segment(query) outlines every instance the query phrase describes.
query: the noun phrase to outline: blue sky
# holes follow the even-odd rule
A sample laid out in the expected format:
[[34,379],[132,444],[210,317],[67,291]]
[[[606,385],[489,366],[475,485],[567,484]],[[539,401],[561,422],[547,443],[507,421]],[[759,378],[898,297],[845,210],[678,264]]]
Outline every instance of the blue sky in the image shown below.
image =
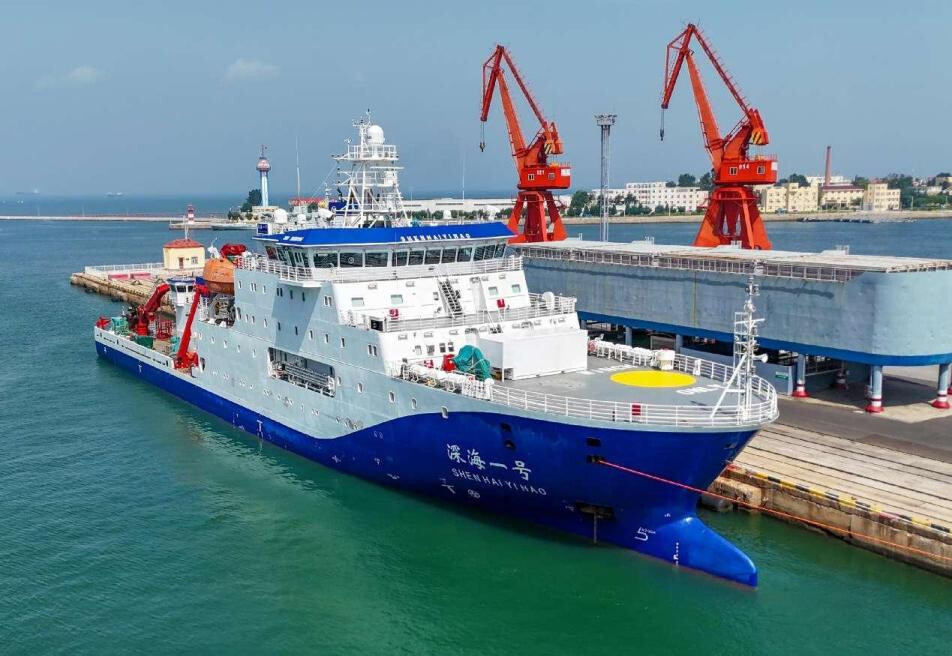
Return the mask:
[[[593,113],[618,113],[612,144],[612,182],[672,178],[684,170],[700,174],[708,168],[686,75],[666,115],[666,141],[658,142],[659,102],[665,44],[690,20],[699,23],[766,122],[772,141],[765,151],[779,154],[782,172],[820,173],[825,144],[833,144],[835,173],[873,175],[902,171],[924,176],[952,168],[952,88],[950,84],[952,2],[663,2],[559,1],[481,2],[363,1],[359,3],[299,1],[163,2],[14,2],[4,1],[0,58],[6,92],[0,111],[6,165],[0,180],[0,194],[35,188],[51,193],[159,193],[239,191],[254,187],[257,144],[269,143],[274,190],[294,189],[294,136],[299,137],[305,191],[316,191],[333,164],[329,158],[353,132],[349,122],[368,107],[402,151],[404,192],[458,191],[464,161],[467,192],[509,190],[515,177],[500,111],[495,106],[487,128],[487,151],[478,152],[480,67],[497,41],[508,46],[549,117],[558,123],[578,187],[598,185],[598,135]],[[722,128],[729,128],[739,115],[708,67],[704,72]],[[524,110],[526,132],[535,130]]]

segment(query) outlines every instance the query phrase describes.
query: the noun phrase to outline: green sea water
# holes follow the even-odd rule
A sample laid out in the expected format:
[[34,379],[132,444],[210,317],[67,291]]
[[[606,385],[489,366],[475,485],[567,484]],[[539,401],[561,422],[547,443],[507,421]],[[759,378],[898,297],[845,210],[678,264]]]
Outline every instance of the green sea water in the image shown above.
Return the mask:
[[[760,588],[748,589],[612,548],[393,491],[337,473],[256,440],[97,359],[90,334],[95,316],[118,313],[119,305],[69,286],[68,275],[85,264],[154,261],[169,232],[162,224],[0,222],[0,553],[0,654],[278,653],[294,654],[952,654],[952,581],[763,516],[703,514],[706,521],[748,553],[760,568]],[[770,227],[777,247],[817,248],[849,242],[855,252],[902,251],[923,255],[952,255],[950,223],[879,226],[794,224]],[[619,229],[618,239],[654,234],[659,242],[687,240],[692,230],[682,226]]]

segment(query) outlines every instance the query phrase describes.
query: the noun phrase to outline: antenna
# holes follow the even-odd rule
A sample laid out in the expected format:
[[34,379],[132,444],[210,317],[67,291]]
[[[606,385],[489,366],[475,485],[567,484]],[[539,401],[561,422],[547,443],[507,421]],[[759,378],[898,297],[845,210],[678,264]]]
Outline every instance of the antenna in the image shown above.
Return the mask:
[[299,136],[295,135],[295,143],[296,165],[296,183],[297,185],[296,194],[299,199],[301,195],[300,165],[298,137]]

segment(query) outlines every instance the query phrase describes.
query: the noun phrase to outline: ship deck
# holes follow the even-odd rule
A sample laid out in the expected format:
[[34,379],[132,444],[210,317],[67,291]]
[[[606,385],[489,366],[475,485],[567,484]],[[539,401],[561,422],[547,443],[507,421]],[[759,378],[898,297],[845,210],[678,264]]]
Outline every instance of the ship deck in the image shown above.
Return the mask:
[[[665,373],[650,367],[634,365],[605,358],[589,356],[587,370],[515,380],[506,380],[496,384],[509,389],[539,394],[595,400],[614,403],[635,403],[653,405],[671,405],[701,407],[712,407],[716,405],[725,385],[722,381],[700,375],[690,375],[674,372],[674,376],[687,376],[681,384],[660,386],[627,384],[613,380],[612,376],[629,372],[653,372],[648,378],[657,378]],[[736,400],[732,395],[725,399],[725,403],[732,403]]]

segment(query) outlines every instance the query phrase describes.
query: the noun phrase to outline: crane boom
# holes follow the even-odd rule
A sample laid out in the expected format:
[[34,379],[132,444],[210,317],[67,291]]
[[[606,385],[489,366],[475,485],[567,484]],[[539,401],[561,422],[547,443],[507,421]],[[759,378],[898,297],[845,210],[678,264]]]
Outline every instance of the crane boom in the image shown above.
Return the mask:
[[[694,242],[698,246],[714,246],[739,241],[746,248],[767,249],[771,247],[757,207],[757,199],[750,184],[774,184],[777,179],[777,161],[775,157],[749,156],[749,146],[769,144],[768,133],[758,110],[750,106],[734,80],[697,26],[690,24],[666,46],[665,71],[661,103],[662,111],[667,109],[683,65],[687,65],[705,147],[711,159],[713,176],[713,187],[705,216]],[[692,39],[696,39],[742,112],[742,118],[726,136],[721,134],[690,46]],[[665,135],[662,126],[661,139]]]
[[[513,242],[561,240],[567,237],[551,189],[569,189],[571,170],[566,164],[548,162],[548,156],[563,154],[563,145],[555,123],[546,119],[508,52],[503,46],[498,45],[483,65],[482,76],[481,128],[488,119],[493,97],[498,89],[518,177],[518,194],[508,225],[517,234]],[[540,126],[532,141],[526,142],[504,73],[504,66],[508,69],[531,109]],[[525,223],[520,231],[523,207],[526,211]],[[485,137],[480,140],[480,149],[485,150]]]

